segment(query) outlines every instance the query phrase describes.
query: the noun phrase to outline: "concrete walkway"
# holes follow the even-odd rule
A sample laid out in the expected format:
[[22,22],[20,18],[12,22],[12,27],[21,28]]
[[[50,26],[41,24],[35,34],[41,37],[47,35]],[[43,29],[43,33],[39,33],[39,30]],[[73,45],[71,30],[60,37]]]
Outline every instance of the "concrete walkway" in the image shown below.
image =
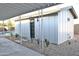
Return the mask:
[[0,38],[0,56],[41,56],[42,54],[36,52],[30,49],[15,43],[5,38]]

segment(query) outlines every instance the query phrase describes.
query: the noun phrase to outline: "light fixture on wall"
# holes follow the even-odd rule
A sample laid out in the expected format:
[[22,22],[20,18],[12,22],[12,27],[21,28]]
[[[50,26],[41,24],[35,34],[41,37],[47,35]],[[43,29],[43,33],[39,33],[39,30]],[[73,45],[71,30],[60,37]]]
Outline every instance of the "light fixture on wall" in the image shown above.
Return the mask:
[[39,21],[38,17],[37,19],[37,23]]

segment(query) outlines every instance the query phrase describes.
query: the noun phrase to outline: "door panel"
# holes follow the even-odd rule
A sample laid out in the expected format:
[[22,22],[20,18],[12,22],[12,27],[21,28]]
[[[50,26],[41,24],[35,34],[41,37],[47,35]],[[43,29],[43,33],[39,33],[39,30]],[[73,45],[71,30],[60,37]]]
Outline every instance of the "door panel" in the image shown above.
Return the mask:
[[30,36],[31,38],[35,38],[35,26],[34,22],[35,24],[34,19],[33,19],[31,20],[30,21]]

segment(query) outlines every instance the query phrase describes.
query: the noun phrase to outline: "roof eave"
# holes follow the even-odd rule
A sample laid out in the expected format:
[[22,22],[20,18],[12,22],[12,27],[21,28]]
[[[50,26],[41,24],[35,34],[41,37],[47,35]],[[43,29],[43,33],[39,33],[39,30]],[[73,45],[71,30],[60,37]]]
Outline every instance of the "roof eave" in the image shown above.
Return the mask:
[[76,19],[78,18],[78,16],[76,12],[73,7],[69,9],[69,10],[73,16],[75,20]]

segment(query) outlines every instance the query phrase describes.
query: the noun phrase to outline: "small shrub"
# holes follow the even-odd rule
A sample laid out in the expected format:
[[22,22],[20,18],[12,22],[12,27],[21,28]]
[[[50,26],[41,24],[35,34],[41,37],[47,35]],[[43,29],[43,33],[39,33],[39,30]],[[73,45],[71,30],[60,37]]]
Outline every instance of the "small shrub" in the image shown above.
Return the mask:
[[13,36],[13,33],[10,33],[11,37]]
[[39,46],[39,39],[37,39],[37,43]]
[[47,47],[49,46],[49,42],[46,38],[45,40],[45,43]]
[[19,34],[15,34],[16,39],[18,36],[19,38]]
[[69,46],[71,43],[72,42],[68,42]]

